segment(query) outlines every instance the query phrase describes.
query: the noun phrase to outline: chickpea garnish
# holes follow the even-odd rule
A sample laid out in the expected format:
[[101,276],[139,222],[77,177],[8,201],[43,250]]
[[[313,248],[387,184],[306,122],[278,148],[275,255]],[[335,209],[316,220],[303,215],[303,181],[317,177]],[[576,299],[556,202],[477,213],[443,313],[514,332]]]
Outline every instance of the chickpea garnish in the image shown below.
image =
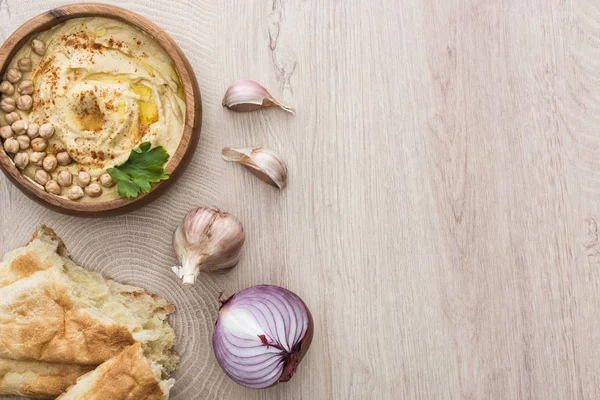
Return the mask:
[[33,139],[39,136],[39,125],[35,123],[31,123],[33,124],[29,124],[29,126],[27,129],[27,135],[32,139]]
[[18,168],[23,169],[27,167],[29,163],[29,156],[27,153],[23,152],[18,152],[14,157],[14,163]]
[[114,186],[114,181],[113,181],[111,176],[107,173],[103,173],[99,178],[101,185],[107,188]]
[[76,185],[72,187],[68,190],[67,197],[72,200],[77,200],[81,199],[84,195],[84,193],[83,189],[79,186]]
[[30,80],[25,80],[21,82],[20,82],[18,86],[17,85],[17,90],[20,94],[25,95],[29,95],[33,94],[34,90],[34,86],[32,81]]
[[10,125],[8,125],[0,127],[0,136],[2,139],[6,139],[10,138],[14,136],[14,133]]
[[91,197],[99,197],[102,193],[102,188],[99,184],[94,182],[95,183],[92,183],[84,189],[85,193],[86,194]]
[[77,178],[77,184],[81,187],[85,187],[89,185],[91,180],[91,177],[89,173],[85,171],[80,171]]
[[43,161],[46,156],[46,152],[32,152],[29,157],[31,164],[35,166],[41,167],[43,165]]
[[0,103],[0,110],[4,111],[6,113],[14,112],[16,103],[14,99],[10,98],[4,98]]
[[14,111],[5,115],[5,120],[7,124],[11,125],[15,122],[21,119],[20,115],[15,111]]
[[51,176],[46,171],[42,169],[38,169],[35,173],[35,179],[40,185],[45,186],[47,182],[51,180]]
[[16,139],[19,144],[21,150],[25,150],[29,148],[30,146],[31,141],[29,137],[26,135],[20,135],[22,136],[17,136],[17,138]]
[[32,63],[31,59],[27,58],[23,58],[19,60],[17,64],[19,69],[24,72],[28,72],[32,70]]
[[13,154],[17,153],[20,149],[20,145],[18,141],[14,138],[10,138],[4,141],[4,150],[8,153],[13,153]]
[[39,152],[43,151],[47,148],[48,144],[48,142],[44,139],[40,137],[36,138],[31,141],[31,146],[34,151]]
[[58,165],[56,157],[52,155],[48,155],[48,156],[44,158],[42,165],[44,170],[51,173],[52,172],[56,169]]
[[15,68],[9,68],[6,73],[6,79],[11,83],[16,83],[20,81],[22,77],[22,72]]
[[25,134],[28,128],[28,124],[27,121],[23,120],[16,120],[11,126],[14,132],[18,135]]
[[54,134],[54,128],[52,124],[48,123],[41,125],[39,129],[39,134],[42,138],[46,139],[50,139]]
[[68,153],[69,152],[59,152],[56,156],[57,160],[59,165],[64,166],[70,165],[69,164],[73,161]]
[[30,111],[33,105],[33,100],[31,96],[27,95],[23,95],[16,99],[16,105],[18,109],[24,111]]
[[31,43],[32,48],[34,52],[38,55],[43,56],[46,52],[46,47],[45,43],[37,39],[33,39]]
[[5,95],[10,95],[14,94],[15,89],[13,84],[8,81],[2,81],[0,84],[0,93],[7,94]]
[[53,194],[58,195],[61,193],[61,189],[62,189],[59,183],[54,180],[50,180],[45,184],[45,188],[47,192]]
[[57,180],[60,185],[64,187],[69,186],[72,184],[72,174],[69,172],[65,170],[61,171],[60,171],[58,175]]

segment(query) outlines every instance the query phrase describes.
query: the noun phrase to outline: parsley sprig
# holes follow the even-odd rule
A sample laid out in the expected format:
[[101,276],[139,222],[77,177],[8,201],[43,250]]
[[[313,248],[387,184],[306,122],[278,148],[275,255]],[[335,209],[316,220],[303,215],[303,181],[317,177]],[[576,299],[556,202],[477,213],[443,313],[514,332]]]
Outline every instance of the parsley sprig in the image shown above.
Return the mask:
[[141,193],[148,193],[151,189],[151,183],[156,183],[169,178],[169,174],[165,171],[164,166],[169,159],[169,155],[162,145],[151,149],[151,142],[143,142],[137,147],[133,149],[129,157],[125,163],[119,166],[107,169],[107,172],[117,185],[117,190],[120,197],[135,198]]

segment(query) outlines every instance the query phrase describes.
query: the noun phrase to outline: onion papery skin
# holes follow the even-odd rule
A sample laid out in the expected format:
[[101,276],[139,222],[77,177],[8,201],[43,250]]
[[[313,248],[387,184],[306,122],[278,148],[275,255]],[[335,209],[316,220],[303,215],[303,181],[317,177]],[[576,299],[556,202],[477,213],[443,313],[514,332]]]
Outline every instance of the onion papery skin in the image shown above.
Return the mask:
[[213,336],[213,348],[219,364],[226,374],[237,383],[243,386],[256,389],[266,388],[291,379],[298,365],[308,350],[314,334],[313,321],[310,311],[304,302],[292,292],[282,287],[271,285],[259,285],[242,290],[222,303]]

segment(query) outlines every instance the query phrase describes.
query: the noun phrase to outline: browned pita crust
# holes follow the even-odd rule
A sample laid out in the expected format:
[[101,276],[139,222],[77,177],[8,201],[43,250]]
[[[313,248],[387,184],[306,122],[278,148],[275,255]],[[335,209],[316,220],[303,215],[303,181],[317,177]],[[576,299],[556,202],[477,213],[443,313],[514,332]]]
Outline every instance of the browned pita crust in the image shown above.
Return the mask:
[[143,354],[140,344],[136,343],[123,351],[118,355],[102,364],[93,371],[79,378],[76,384],[56,400],[74,400],[78,399],[95,400],[136,400],[140,399],[153,400],[160,400],[164,395],[160,382],[153,373],[147,360]]
[[76,383],[77,378],[93,369],[95,367],[76,365],[20,361],[0,359],[0,393],[3,394],[28,396],[32,398],[49,399],[54,399],[66,390],[67,388]]
[[0,358],[97,365],[112,357],[135,342],[127,327],[111,323],[103,323],[101,317],[91,315],[75,303],[69,291],[69,282],[64,276],[61,269],[51,268],[0,289]]

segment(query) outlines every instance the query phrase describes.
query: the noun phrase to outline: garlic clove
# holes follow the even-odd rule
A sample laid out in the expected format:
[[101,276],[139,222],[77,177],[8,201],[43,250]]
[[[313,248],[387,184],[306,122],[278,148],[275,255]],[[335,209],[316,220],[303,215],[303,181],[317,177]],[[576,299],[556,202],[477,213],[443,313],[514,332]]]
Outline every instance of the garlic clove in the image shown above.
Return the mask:
[[177,256],[182,265],[171,268],[183,281],[183,285],[192,285],[201,271],[210,274],[219,274],[226,273],[239,263],[241,249],[245,241],[245,235],[243,227],[239,220],[230,214],[213,208],[201,207],[189,212],[174,233],[173,238],[173,246]]
[[256,82],[251,80],[238,80],[230,85],[223,98],[222,105],[233,111],[240,112],[248,112],[258,110],[263,108],[276,106],[292,114],[295,114],[295,109],[287,106],[275,99],[263,86]]
[[227,147],[222,150],[222,160],[240,163],[261,180],[282,190],[287,184],[287,175],[288,177],[287,167],[280,157],[270,150],[260,147],[237,148],[237,149]]

